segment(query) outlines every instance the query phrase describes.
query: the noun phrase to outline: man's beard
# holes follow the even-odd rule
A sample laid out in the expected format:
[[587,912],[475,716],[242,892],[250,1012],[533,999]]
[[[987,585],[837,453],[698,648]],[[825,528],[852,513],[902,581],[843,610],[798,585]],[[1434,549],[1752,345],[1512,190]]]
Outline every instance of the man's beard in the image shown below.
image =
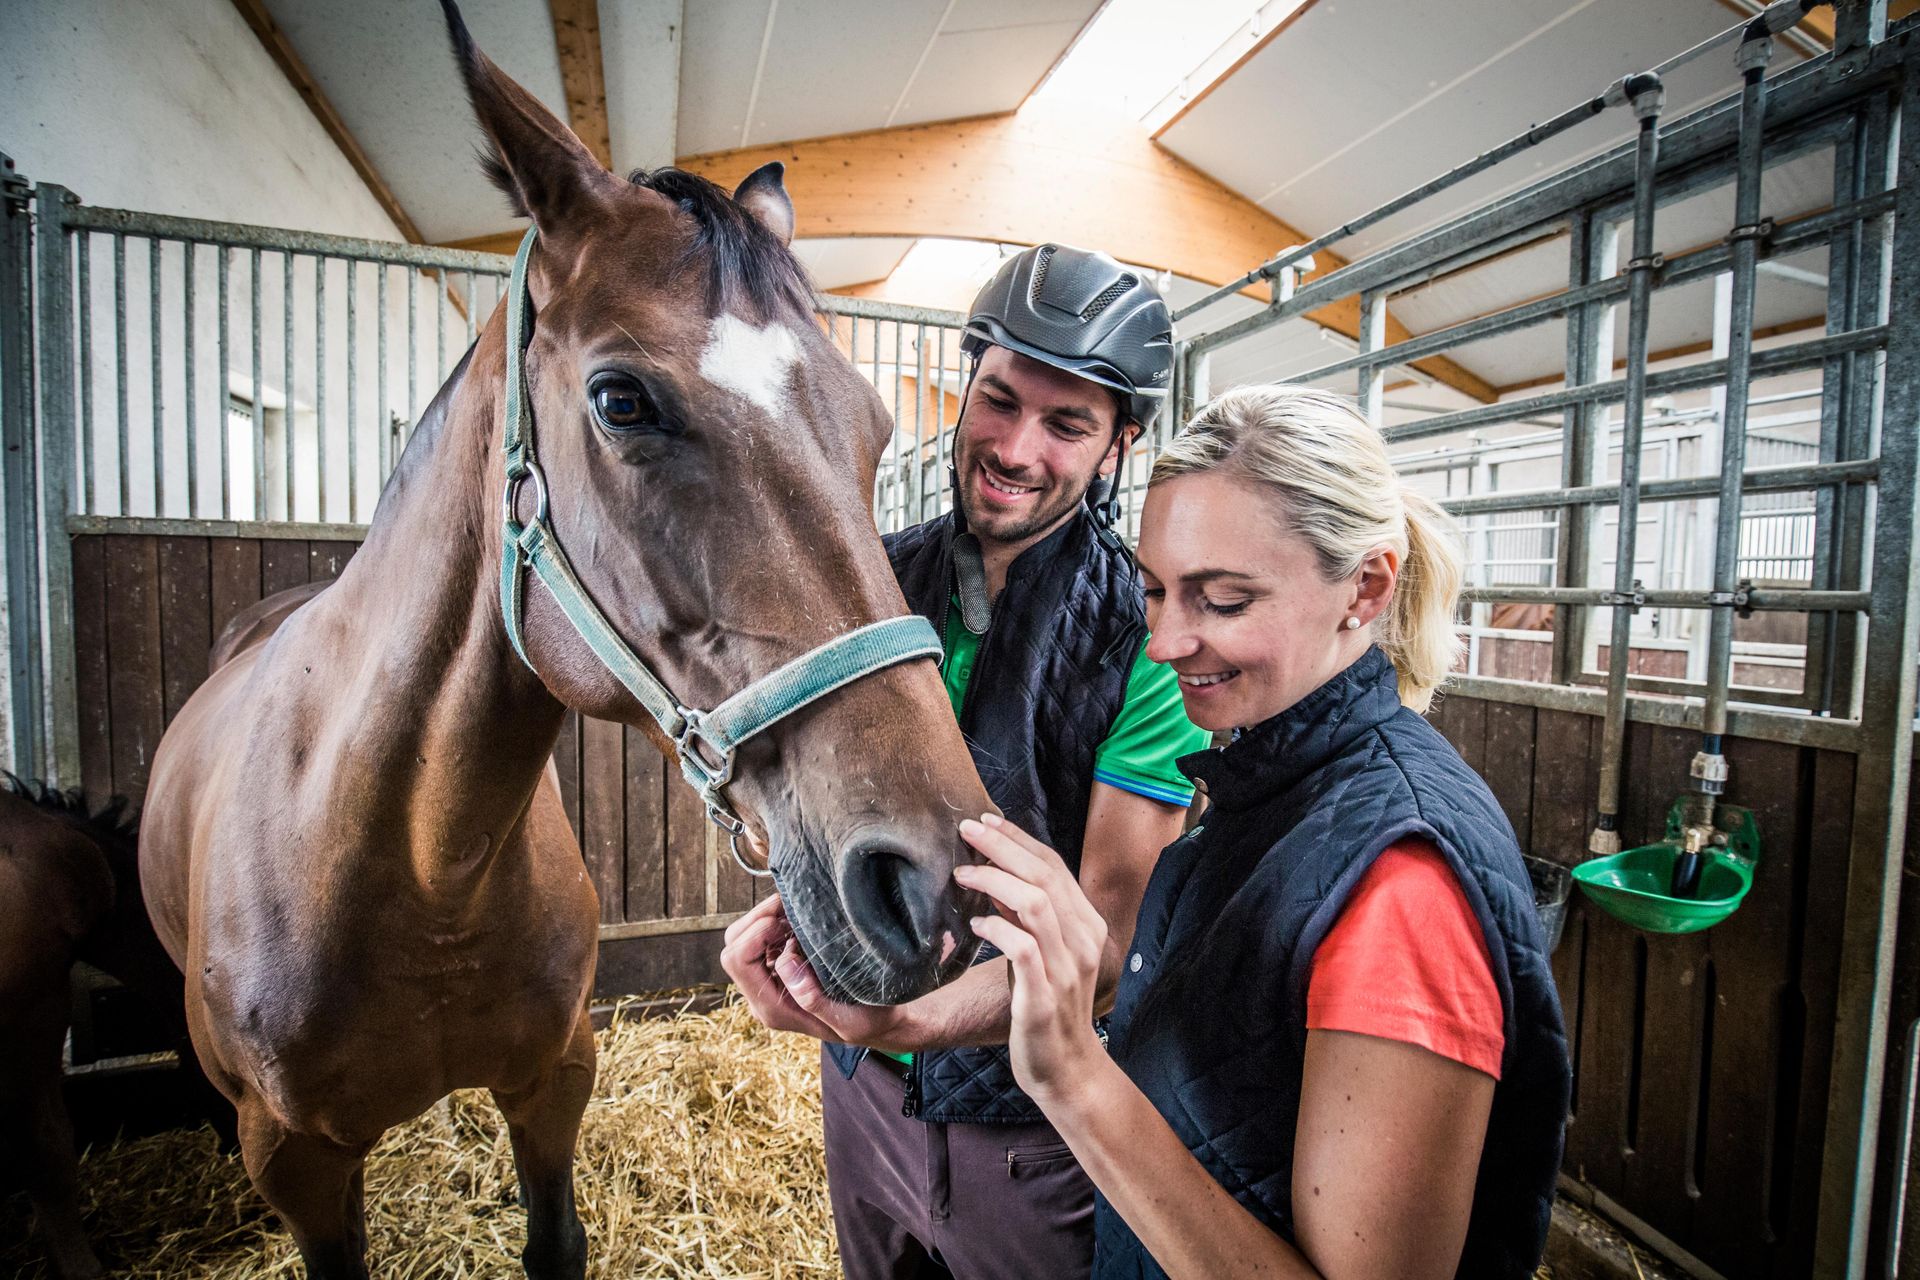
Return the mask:
[[1002,543],[1020,543],[1045,531],[1081,503],[1094,478],[1091,474],[1072,488],[1059,484],[1036,495],[1032,510],[1018,516],[991,510],[982,513],[975,488],[979,471],[975,458],[969,453],[958,458],[958,500],[970,530],[977,535]]

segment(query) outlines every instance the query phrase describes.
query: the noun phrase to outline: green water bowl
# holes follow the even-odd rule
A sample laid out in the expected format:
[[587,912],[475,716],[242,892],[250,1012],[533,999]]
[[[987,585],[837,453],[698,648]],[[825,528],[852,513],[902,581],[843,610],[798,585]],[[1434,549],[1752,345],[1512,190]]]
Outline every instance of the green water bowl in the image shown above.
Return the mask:
[[1752,884],[1752,867],[1720,853],[1711,854],[1701,876],[1699,897],[1678,899],[1668,893],[1675,861],[1682,851],[1678,844],[1658,843],[1587,861],[1573,868],[1571,873],[1587,896],[1608,913],[1637,928],[1655,933],[1678,934],[1700,931],[1721,923],[1740,905]]

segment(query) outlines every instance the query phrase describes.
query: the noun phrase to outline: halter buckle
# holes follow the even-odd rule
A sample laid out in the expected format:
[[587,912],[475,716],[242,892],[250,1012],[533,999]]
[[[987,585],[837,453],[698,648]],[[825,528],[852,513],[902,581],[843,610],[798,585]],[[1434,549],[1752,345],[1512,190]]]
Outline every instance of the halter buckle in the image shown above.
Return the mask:
[[684,771],[706,799],[710,813],[716,808],[718,791],[732,779],[735,763],[735,750],[730,746],[723,746],[707,736],[704,727],[706,717],[701,712],[687,708],[679,708],[682,729],[673,740]]
[[521,469],[517,472],[510,470],[505,483],[503,495],[503,520],[509,524],[517,524],[516,511],[518,492],[523,482],[531,478],[535,484],[536,506],[533,518],[533,523],[546,524],[549,512],[549,493],[543,470],[534,458],[528,457],[521,465]]

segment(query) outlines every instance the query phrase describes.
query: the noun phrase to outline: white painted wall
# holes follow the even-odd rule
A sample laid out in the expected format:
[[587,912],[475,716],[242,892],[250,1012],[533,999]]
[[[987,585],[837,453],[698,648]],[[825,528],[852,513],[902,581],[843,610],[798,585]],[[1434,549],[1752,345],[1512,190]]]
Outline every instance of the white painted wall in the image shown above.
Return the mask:
[[20,172],[38,181],[59,182],[91,204],[383,239],[403,238],[228,0],[6,0],[0,40],[0,148],[13,156]]

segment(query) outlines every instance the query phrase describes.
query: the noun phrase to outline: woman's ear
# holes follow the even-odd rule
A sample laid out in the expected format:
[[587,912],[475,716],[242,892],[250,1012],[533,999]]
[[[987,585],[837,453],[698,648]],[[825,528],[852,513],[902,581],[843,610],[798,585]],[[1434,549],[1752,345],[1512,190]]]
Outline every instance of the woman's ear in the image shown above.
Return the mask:
[[1348,611],[1350,616],[1358,617],[1363,625],[1370,625],[1388,609],[1397,580],[1401,558],[1391,547],[1382,547],[1375,550],[1364,560],[1354,579],[1354,597]]

